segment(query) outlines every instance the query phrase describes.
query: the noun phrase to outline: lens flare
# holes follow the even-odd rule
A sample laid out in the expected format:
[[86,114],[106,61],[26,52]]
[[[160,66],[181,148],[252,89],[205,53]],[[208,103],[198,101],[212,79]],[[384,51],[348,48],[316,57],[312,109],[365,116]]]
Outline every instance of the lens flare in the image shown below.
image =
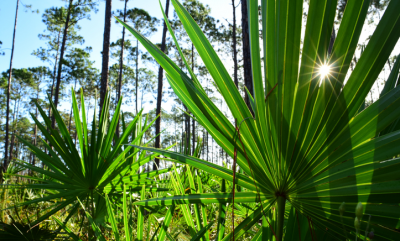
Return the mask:
[[319,67],[318,72],[322,79],[328,76],[331,72],[331,66],[327,64],[324,64]]

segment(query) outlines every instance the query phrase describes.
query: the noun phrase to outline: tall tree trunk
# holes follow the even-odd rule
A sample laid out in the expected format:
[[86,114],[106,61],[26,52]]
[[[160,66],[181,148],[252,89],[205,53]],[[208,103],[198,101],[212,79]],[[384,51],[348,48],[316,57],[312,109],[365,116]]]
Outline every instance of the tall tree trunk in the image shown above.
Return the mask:
[[[20,99],[18,99],[18,102],[16,99],[14,109],[13,126],[13,130],[11,140],[10,151],[9,158],[10,162],[13,158],[13,151],[15,143],[15,135],[17,122],[16,118],[17,119],[19,113]],[[19,93],[18,95],[20,95]]]
[[212,144],[211,153],[211,162],[214,163],[214,139],[212,139],[211,144]]
[[205,136],[205,132],[203,128],[202,133],[202,147],[201,156],[203,157],[200,157],[204,160],[206,159],[204,153],[205,155],[205,139],[206,141]]
[[[122,35],[121,48],[120,62],[119,71],[118,83],[117,96],[117,103],[119,102],[121,95],[122,84],[123,66],[124,47],[125,31],[125,27],[123,27]],[[119,129],[120,124],[120,120],[118,118],[117,123],[116,132],[116,136],[119,140],[119,133],[120,127]],[[123,19],[124,23],[126,20],[126,14],[127,4],[128,0],[125,0],[124,12]]]
[[[17,23],[18,12],[19,4],[19,0],[17,0],[16,11],[14,27],[13,35],[13,39],[11,53],[8,83],[7,89],[6,118],[6,124],[5,145],[5,149],[3,165],[3,171],[5,172],[8,166],[9,162],[7,158],[8,158],[9,134],[9,122],[10,102],[10,93],[11,87],[12,71],[12,67],[14,51],[15,42],[15,38]],[[0,175],[0,183],[3,180]]]
[[[18,140],[15,140],[16,150],[15,155],[16,159],[19,159],[19,156],[20,146],[18,142]],[[19,132],[18,134],[20,135],[22,133]],[[15,139],[15,137],[13,138]]]
[[[155,133],[157,135],[155,142],[155,148],[160,148],[161,146],[161,135],[159,135],[161,131],[161,106],[162,100],[163,78],[163,68],[159,65],[158,80],[157,100],[156,109],[156,116],[158,116],[155,123]],[[163,52],[165,52],[167,27],[165,22],[164,21],[162,37],[161,50]],[[169,1],[171,0],[166,0],[166,1],[165,13],[167,17],[168,19],[169,5]],[[155,159],[153,165],[153,170],[155,170],[159,165],[159,159]]]
[[14,137],[15,125],[14,125],[16,118],[17,101],[18,100],[15,100],[14,105],[14,110],[12,122],[13,123],[11,137],[9,152],[9,154],[8,158],[11,162],[13,156],[12,153],[12,152],[14,145]]
[[147,88],[147,84],[142,88],[141,95],[141,106],[140,106],[142,110],[143,106],[143,101],[144,93]]
[[[60,47],[60,43],[61,29],[60,30],[58,33],[57,46],[57,50],[55,58],[54,68],[53,73],[53,77],[50,94],[50,100],[54,99],[53,98],[54,89],[54,85],[56,81],[57,68],[59,52]],[[51,105],[49,105],[48,110],[48,116],[51,116]],[[47,151],[47,146],[45,146],[45,154]],[[47,126],[47,131],[49,131],[49,129]],[[42,165],[44,165],[43,162]],[[50,156],[50,153],[49,154]]]
[[[60,39],[61,33],[61,28],[58,34],[57,45],[57,51],[56,53],[54,66],[53,73],[53,78],[51,87],[50,96],[51,101],[53,98],[54,89],[54,85],[56,81],[57,68],[58,60]],[[51,114],[51,107],[49,104],[48,112],[48,116],[52,115]]]
[[[194,154],[195,146],[195,121],[196,120],[192,119],[192,155]],[[192,67],[192,72],[194,72],[194,46],[192,42],[192,51],[191,55],[192,64],[191,69]],[[189,123],[189,129],[190,127],[190,121]]]
[[100,99],[99,106],[100,104],[99,115],[100,116],[105,98],[108,87],[109,66],[109,56],[110,38],[111,22],[111,18],[112,0],[106,0],[105,21],[104,33],[103,38],[102,64],[101,82],[100,95]]
[[236,13],[235,0],[232,0],[233,16],[233,34],[232,32],[233,46],[232,44],[233,52],[234,70],[234,82],[237,88],[238,86],[238,71],[237,52],[237,48],[236,29]]
[[185,134],[186,132],[185,139],[185,154],[190,155],[190,131],[191,133],[190,126],[190,116],[187,114],[189,110],[188,109],[186,105],[184,105],[184,109],[186,113],[185,114]]
[[138,47],[138,41],[137,39],[136,54],[136,81],[135,85],[136,93],[135,99],[136,111],[136,115],[138,112],[138,70],[139,72],[138,68],[138,64],[139,62],[138,60],[139,56]]
[[[246,0],[242,0],[241,6],[242,18],[242,35],[243,57],[244,79],[244,83],[247,88],[252,95],[254,95],[253,92],[252,74],[251,65],[250,47],[249,36],[249,26],[248,19],[247,2]],[[245,101],[250,111],[254,114],[252,108],[251,109],[250,99],[246,91],[245,93]]]
[[[62,65],[65,49],[70,19],[71,11],[73,0],[70,0],[69,3],[66,21],[65,23],[63,36],[60,54],[60,58],[58,68],[56,86],[54,98],[54,102],[55,108],[57,108],[59,100],[59,92],[61,81]],[[52,117],[52,127],[54,130],[55,126],[55,116],[53,112]]]
[[328,54],[330,55],[332,52],[333,45],[336,38],[335,28],[333,26],[331,36],[328,49]]
[[[35,123],[34,134],[34,146],[37,146],[37,126]],[[35,166],[36,162],[35,156],[33,156],[32,165]],[[35,118],[37,118],[38,113],[38,109],[36,107]]]
[[[34,142],[33,144],[36,148],[37,144],[37,126],[35,123],[34,132]],[[36,103],[38,103],[38,100],[40,89],[38,84],[36,96]],[[36,163],[36,161],[35,157],[33,154],[32,156],[32,161],[31,163],[34,167]],[[35,111],[35,117],[37,120],[38,114],[38,109],[36,106]],[[32,175],[32,171],[30,169],[30,175]]]

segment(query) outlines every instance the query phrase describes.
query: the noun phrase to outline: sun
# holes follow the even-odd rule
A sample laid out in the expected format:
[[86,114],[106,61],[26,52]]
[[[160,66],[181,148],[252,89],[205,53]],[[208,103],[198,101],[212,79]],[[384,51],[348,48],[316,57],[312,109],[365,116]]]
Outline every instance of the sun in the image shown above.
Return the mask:
[[321,79],[323,79],[329,75],[330,75],[331,71],[331,66],[325,63],[326,64],[324,64],[320,66],[319,65],[318,71],[319,76],[320,74]]

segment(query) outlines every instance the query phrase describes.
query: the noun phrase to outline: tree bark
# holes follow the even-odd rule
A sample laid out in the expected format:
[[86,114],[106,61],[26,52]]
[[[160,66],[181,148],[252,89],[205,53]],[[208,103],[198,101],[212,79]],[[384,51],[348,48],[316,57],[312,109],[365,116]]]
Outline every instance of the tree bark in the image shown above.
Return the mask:
[[334,42],[336,38],[335,28],[332,28],[332,31],[330,40],[328,50],[328,51],[329,56],[332,52]]
[[238,71],[237,52],[237,48],[236,29],[236,13],[235,0],[232,0],[233,16],[233,31],[232,35],[233,45],[232,44],[233,52],[234,70],[234,82],[237,88],[238,86]]
[[[35,123],[34,132],[34,146],[37,146],[37,126]],[[39,92],[40,92],[39,86],[38,86],[36,98],[36,103],[38,103]],[[36,161],[35,156],[33,154],[32,163],[31,163],[34,167],[36,163]],[[36,106],[35,111],[35,117],[37,120],[38,114],[38,109]],[[31,174],[32,176],[32,172],[31,170]]]
[[[54,85],[56,81],[57,66],[58,62],[59,48],[61,32],[61,28],[58,34],[57,45],[57,50],[55,58],[54,68],[53,73],[53,77],[51,89],[50,94],[50,100],[52,100],[53,99]],[[51,114],[51,105],[49,105],[48,110],[48,115],[50,118]],[[45,146],[45,154],[47,151],[47,146]],[[49,131],[49,129],[47,126],[47,131]],[[47,139],[46,142],[48,142]],[[49,154],[50,156],[50,153]],[[43,166],[43,163],[42,164]]]
[[[56,81],[57,67],[58,62],[59,48],[60,41],[61,29],[60,30],[58,35],[57,44],[57,52],[56,52],[54,68],[53,73],[53,79],[50,94],[50,99],[53,99],[54,85]],[[49,104],[48,112],[48,116],[52,115],[51,114],[51,107]]]
[[[73,0],[70,0],[65,24],[62,42],[60,54],[60,58],[58,68],[57,78],[54,99],[54,103],[56,110],[58,105],[59,99],[59,92],[61,81],[62,64],[64,55],[67,37],[68,30],[69,26],[70,18],[72,7]],[[53,112],[52,117],[52,127],[54,130],[55,126],[55,116]]]
[[[20,99],[16,100],[15,101],[14,111],[13,122],[14,124],[12,129],[13,129],[11,140],[10,149],[9,160],[11,161],[13,158],[13,151],[15,143],[15,135],[17,124],[17,118],[19,113]],[[20,95],[20,93],[17,94]]]
[[[125,27],[123,27],[121,45],[121,51],[120,60],[119,73],[118,82],[117,99],[116,103],[117,105],[121,97],[122,81],[123,69],[123,65],[124,47],[125,31]],[[118,118],[117,123],[116,132],[116,136],[119,140],[119,133],[120,127],[119,129],[120,124],[120,120]],[[128,0],[125,0],[124,13],[123,20],[125,23],[126,19],[126,14],[127,4]]]
[[185,154],[190,155],[190,131],[191,133],[190,126],[190,118],[188,114],[186,114],[189,111],[186,105],[184,105],[184,109],[186,113],[185,114],[185,146]]
[[[195,121],[196,120],[192,119],[192,155],[194,154],[195,148]],[[192,60],[192,64],[191,69],[192,67],[192,72],[194,72],[194,46],[192,42],[192,51],[191,55]],[[190,121],[189,123],[189,129],[190,127]]]
[[[17,0],[16,11],[14,27],[13,35],[13,39],[11,53],[8,82],[7,91],[7,95],[6,120],[6,124],[5,145],[5,149],[3,165],[3,171],[5,172],[7,168],[9,163],[8,156],[8,150],[9,140],[8,142],[9,136],[9,122],[10,102],[10,93],[11,87],[12,71],[12,67],[14,51],[15,42],[15,38],[17,23],[18,12],[19,4],[19,0]],[[1,177],[0,181],[1,183],[3,179]]]
[[105,25],[103,39],[102,63],[101,83],[100,94],[100,101],[99,103],[100,107],[99,112],[99,116],[100,116],[105,98],[108,87],[109,66],[109,56],[110,38],[111,22],[111,18],[112,0],[106,0],[105,21]]
[[[254,97],[253,90],[252,76],[251,61],[250,51],[249,32],[248,14],[247,7],[247,2],[246,0],[242,0],[241,8],[242,16],[242,35],[243,57],[244,79],[244,83],[247,88],[251,94]],[[252,114],[254,114],[252,108],[251,109],[250,99],[246,91],[245,92],[245,101],[248,107]]]
[[[161,108],[162,100],[163,78],[163,69],[160,65],[159,67],[158,78],[158,82],[157,99],[156,116],[158,116],[155,123],[155,133],[157,135],[155,142],[155,148],[160,148],[161,146],[161,135],[159,135],[161,131]],[[163,52],[165,52],[167,27],[166,23],[164,21],[162,37],[161,50]],[[160,161],[159,159],[155,159],[153,165],[153,170],[155,170],[158,168]],[[165,13],[167,17],[168,19],[169,5],[169,1],[171,0],[166,0],[166,1]]]

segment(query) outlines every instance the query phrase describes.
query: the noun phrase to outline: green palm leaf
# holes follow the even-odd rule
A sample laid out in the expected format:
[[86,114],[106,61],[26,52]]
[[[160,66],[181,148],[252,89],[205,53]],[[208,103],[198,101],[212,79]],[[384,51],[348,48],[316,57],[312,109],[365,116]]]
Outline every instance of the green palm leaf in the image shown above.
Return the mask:
[[[143,45],[167,72],[167,78],[172,88],[198,121],[232,158],[237,148],[237,162],[244,174],[236,176],[235,182],[253,192],[238,192],[235,196],[235,203],[250,201],[259,205],[256,210],[235,228],[234,238],[237,239],[263,217],[267,221],[271,218],[263,212],[272,207],[276,208],[271,228],[276,232],[270,232],[265,224],[256,237],[271,237],[275,233],[277,240],[289,239],[295,235],[284,228],[284,215],[287,204],[316,229],[315,235],[325,237],[354,237],[354,227],[355,207],[360,201],[363,205],[365,215],[371,215],[369,226],[375,229],[375,237],[384,240],[394,240],[400,235],[399,210],[400,197],[395,194],[400,192],[398,176],[400,170],[399,159],[391,159],[400,153],[398,129],[400,90],[394,83],[398,73],[398,63],[379,99],[359,114],[359,109],[390,55],[400,36],[400,1],[391,1],[353,71],[348,74],[350,62],[356,50],[370,2],[369,0],[348,2],[331,53],[328,49],[336,11],[337,0],[310,0],[303,40],[301,40],[303,4],[302,0],[261,1],[264,64],[261,59],[260,52],[258,0],[248,0],[254,97],[251,101],[254,117],[248,109],[224,66],[200,28],[178,0],[171,0],[177,15],[234,117],[239,123],[240,137],[234,127],[205,94],[192,72],[190,78],[154,45],[139,33],[120,21]],[[181,204],[230,202],[233,197],[228,193],[209,193],[182,195],[178,191],[176,196],[156,198],[135,202],[139,205],[177,205]],[[200,159],[169,151],[133,145],[137,148],[161,154],[171,161],[192,166],[215,175],[228,181],[232,181],[232,171]],[[332,71],[328,77],[319,76],[318,69],[323,65],[329,65]],[[345,201],[348,212],[341,217],[339,207]],[[286,225],[293,226],[294,211],[291,211]],[[361,232],[367,228],[367,217],[361,220]],[[223,240],[230,240],[234,234],[228,234]]]
[[107,206],[104,197],[106,193],[110,196],[123,194],[124,187],[129,186],[133,192],[142,190],[153,192],[161,192],[171,190],[168,188],[158,187],[158,182],[151,179],[171,169],[167,169],[138,174],[139,168],[159,155],[157,154],[146,156],[146,152],[138,150],[127,144],[147,145],[141,142],[143,134],[151,127],[155,120],[143,124],[141,110],[137,115],[125,128],[119,139],[113,144],[117,121],[120,115],[121,100],[118,104],[110,122],[108,117],[110,96],[106,96],[99,122],[96,121],[97,116],[93,114],[92,129],[89,133],[88,127],[82,90],[81,91],[82,108],[79,109],[75,92],[72,90],[73,111],[78,139],[77,143],[74,142],[61,116],[51,101],[50,101],[57,124],[58,129],[51,128],[51,121],[39,105],[37,106],[45,124],[40,122],[32,115],[36,124],[50,144],[43,140],[44,144],[49,151],[49,155],[28,141],[18,137],[22,143],[28,146],[31,150],[48,168],[43,169],[22,161],[19,165],[24,168],[28,168],[49,178],[32,178],[36,183],[16,186],[22,188],[43,189],[47,191],[45,196],[17,204],[17,206],[33,204],[46,201],[51,202],[58,199],[57,203],[42,211],[41,216],[32,223],[37,224],[62,209],[67,207],[71,211],[75,213],[77,209],[69,208],[77,205],[77,197],[82,200],[90,199],[96,209],[91,208],[91,217],[96,224],[104,220]]

